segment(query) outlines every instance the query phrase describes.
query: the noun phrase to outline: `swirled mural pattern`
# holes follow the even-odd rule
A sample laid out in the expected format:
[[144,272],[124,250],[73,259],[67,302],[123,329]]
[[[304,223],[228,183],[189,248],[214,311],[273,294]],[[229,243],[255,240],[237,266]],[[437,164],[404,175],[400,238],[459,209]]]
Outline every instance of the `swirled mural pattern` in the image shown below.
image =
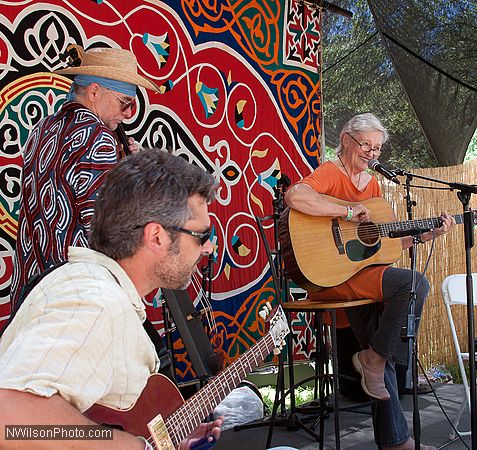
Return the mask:
[[[59,57],[71,43],[88,48],[99,46],[123,47],[136,53],[141,72],[162,86],[162,95],[139,90],[137,112],[125,125],[126,132],[144,146],[166,148],[213,173],[219,183],[217,199],[211,207],[215,252],[211,275],[211,299],[217,347],[228,363],[253,344],[264,331],[264,325],[258,318],[257,308],[275,297],[268,262],[255,218],[272,214],[275,193],[283,173],[294,182],[318,163],[320,152],[321,89],[319,76],[321,56],[320,12],[298,1],[288,0],[260,0],[243,2],[238,0],[185,0],[179,1],[89,0],[1,1],[0,16],[0,232],[1,265],[0,282],[0,322],[9,316],[9,290],[17,225],[23,145],[32,128],[40,119],[56,110],[64,100],[71,81],[52,72],[66,65]],[[148,313],[159,330],[162,326],[162,311],[158,294],[148,298]],[[182,345],[179,338],[174,345],[179,357],[178,373],[182,377],[189,376],[192,369],[186,358],[181,358]],[[201,273],[198,269],[196,283],[191,289],[192,300],[200,303]],[[273,241],[272,221],[265,223],[265,234]],[[298,318],[296,326],[305,330],[307,324]],[[297,332],[298,339],[305,338],[307,333]]]

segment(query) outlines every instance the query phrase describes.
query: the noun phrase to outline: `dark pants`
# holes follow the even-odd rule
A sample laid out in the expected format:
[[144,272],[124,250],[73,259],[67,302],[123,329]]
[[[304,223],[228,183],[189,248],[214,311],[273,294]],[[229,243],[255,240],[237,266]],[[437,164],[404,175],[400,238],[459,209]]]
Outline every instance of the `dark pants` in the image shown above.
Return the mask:
[[[391,397],[389,401],[379,401],[373,402],[373,417],[375,441],[379,448],[387,446],[397,445],[409,439],[410,434],[399,399],[394,362],[407,366],[408,352],[408,343],[401,340],[401,328],[406,325],[412,284],[412,271],[390,267],[385,270],[383,277],[383,302],[345,309],[351,326],[360,345],[364,349],[370,346],[378,353],[387,358],[384,375],[386,387]],[[415,317],[420,317],[425,300],[429,291],[429,282],[417,273],[417,283],[415,309]]]

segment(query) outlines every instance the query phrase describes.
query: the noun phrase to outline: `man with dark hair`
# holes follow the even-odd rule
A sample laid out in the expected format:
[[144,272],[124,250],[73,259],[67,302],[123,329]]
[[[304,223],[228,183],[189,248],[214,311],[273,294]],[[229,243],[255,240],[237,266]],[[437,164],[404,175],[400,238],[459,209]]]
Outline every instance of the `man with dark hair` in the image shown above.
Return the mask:
[[[93,204],[104,177],[117,163],[122,152],[114,132],[121,123],[134,115],[136,91],[138,86],[157,92],[157,85],[138,74],[137,60],[130,51],[110,48],[94,48],[82,53],[82,65],[59,70],[60,74],[75,76],[67,100],[58,111],[42,120],[34,127],[23,150],[22,193],[19,215],[16,249],[10,296],[12,307],[16,304],[21,289],[31,277],[66,259],[68,246],[87,246],[87,233],[93,212]],[[137,151],[140,147],[129,137],[129,152]]]
[[[20,424],[37,425],[84,425],[93,423],[82,414],[95,404],[126,411],[134,405],[144,388],[149,376],[158,370],[158,359],[153,345],[142,325],[146,315],[142,297],[156,288],[183,289],[188,285],[198,260],[212,251],[208,205],[214,196],[215,182],[211,175],[179,158],[158,150],[144,150],[121,161],[107,176],[98,196],[88,238],[90,248],[72,247],[68,248],[68,262],[42,278],[25,299],[0,340],[0,437],[5,440],[5,425]],[[113,441],[8,441],[9,448],[64,448],[71,443],[76,448],[112,448],[143,449],[146,444],[135,436],[115,429]],[[202,424],[192,436],[182,442],[180,449],[190,448],[201,437],[219,438],[222,419],[208,424]]]

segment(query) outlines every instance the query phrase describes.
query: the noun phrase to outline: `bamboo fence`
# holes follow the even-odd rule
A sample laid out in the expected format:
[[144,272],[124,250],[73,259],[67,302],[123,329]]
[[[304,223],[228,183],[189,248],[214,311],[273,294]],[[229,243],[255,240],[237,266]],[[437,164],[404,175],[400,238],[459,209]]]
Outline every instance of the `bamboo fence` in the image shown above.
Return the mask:
[[[430,258],[426,276],[430,283],[431,289],[425,305],[419,331],[418,348],[421,361],[425,368],[441,364],[456,364],[456,357],[449,325],[441,293],[441,284],[445,277],[452,274],[465,273],[465,253],[463,225],[457,225],[451,232],[436,239],[431,255],[431,242],[417,246],[417,268],[422,273],[429,255]],[[411,187],[411,197],[417,203],[413,210],[413,219],[436,217],[445,210],[452,214],[463,214],[463,207],[455,191],[449,191],[446,186],[419,179],[413,177],[412,186],[430,186],[442,189],[434,190]],[[412,173],[445,181],[460,182],[474,185],[477,181],[477,160],[456,166],[412,170]],[[404,188],[388,181],[378,175],[384,198],[392,204],[398,220],[407,220],[407,214]],[[467,315],[465,306],[454,306],[454,319],[462,350],[467,348]],[[394,266],[409,268],[411,261],[406,250]],[[473,271],[477,273],[477,261],[475,247],[471,250]],[[470,207],[475,207],[477,200],[471,198]]]

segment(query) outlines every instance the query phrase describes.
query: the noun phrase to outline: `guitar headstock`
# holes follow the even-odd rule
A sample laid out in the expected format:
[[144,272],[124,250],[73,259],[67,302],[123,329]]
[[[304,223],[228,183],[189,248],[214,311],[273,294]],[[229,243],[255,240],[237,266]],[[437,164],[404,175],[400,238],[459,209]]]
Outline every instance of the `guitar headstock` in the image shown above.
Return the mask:
[[271,312],[271,315],[268,319],[269,325],[269,329],[268,333],[272,338],[275,347],[274,354],[278,354],[283,346],[285,337],[287,336],[290,331],[288,325],[287,319],[283,310],[280,304],[274,311],[268,301],[266,305],[259,312],[260,317],[265,320]]

